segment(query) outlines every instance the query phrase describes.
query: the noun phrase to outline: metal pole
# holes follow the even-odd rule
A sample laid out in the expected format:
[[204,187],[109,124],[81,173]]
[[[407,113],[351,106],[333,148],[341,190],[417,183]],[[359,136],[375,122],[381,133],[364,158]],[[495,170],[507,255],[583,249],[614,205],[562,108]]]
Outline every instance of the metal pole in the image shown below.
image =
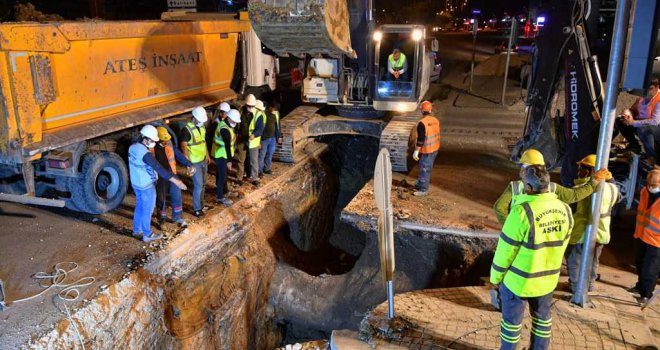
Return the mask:
[[507,53],[506,54],[506,63],[505,67],[503,87],[502,89],[501,104],[505,106],[505,96],[507,88],[508,75],[509,69],[510,58],[512,46],[515,34],[517,21],[514,19],[512,19],[511,24],[511,32],[509,37]]
[[[619,85],[623,63],[623,56],[625,48],[630,8],[630,0],[618,0],[617,5],[614,32],[607,78],[607,85],[603,108],[601,115],[605,118],[601,120],[597,153],[596,170],[608,166],[611,141],[616,113],[616,105]],[[591,199],[592,221],[587,227],[583,245],[583,254],[581,258],[577,289],[570,302],[584,308],[588,303],[588,285],[590,281],[590,273],[593,260],[593,253],[595,246],[596,231],[599,225],[604,184],[601,184]]]
[[478,20],[475,18],[473,18],[473,48],[472,53],[471,68],[470,75],[469,92],[472,92],[473,86],[473,79],[475,63],[476,47],[476,41],[478,24]]
[[391,281],[387,281],[387,285],[388,303],[388,317],[390,320],[393,319],[394,315],[394,296],[393,281],[389,280]]

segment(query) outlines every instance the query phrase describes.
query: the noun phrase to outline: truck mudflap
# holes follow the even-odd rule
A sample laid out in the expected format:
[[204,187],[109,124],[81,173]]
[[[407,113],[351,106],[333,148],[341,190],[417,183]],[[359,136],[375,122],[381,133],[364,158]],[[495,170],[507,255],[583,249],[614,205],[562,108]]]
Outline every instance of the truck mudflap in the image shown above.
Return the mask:
[[259,37],[265,45],[279,55],[284,56],[290,54],[298,56],[306,54],[314,55],[319,54],[338,55],[345,54],[352,58],[356,58],[356,54],[351,45],[349,15],[347,1],[343,0],[251,0],[248,5],[249,16],[253,27]]

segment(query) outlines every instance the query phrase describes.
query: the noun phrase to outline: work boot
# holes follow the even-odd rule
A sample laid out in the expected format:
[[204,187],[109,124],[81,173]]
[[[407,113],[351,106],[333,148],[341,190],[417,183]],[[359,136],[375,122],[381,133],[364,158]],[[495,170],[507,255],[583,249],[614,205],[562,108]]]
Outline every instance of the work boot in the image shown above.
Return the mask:
[[413,193],[414,196],[421,197],[426,196],[428,195],[428,191],[420,191],[418,190]]
[[271,173],[272,175],[272,171],[270,170],[264,170],[264,174],[270,175]]
[[167,221],[167,217],[165,216],[159,216],[157,219],[157,224],[158,228],[162,230],[163,224]]
[[142,240],[144,241],[142,242],[148,243],[154,241],[159,240],[163,238],[163,235],[161,234],[153,234],[152,232],[152,234],[148,236],[144,236]]
[[260,184],[260,183],[259,179],[250,179],[250,181],[253,185],[258,187]]
[[222,198],[220,199],[216,199],[216,203],[219,204],[224,205],[222,206],[228,207],[232,205],[233,203],[233,201],[227,198]]
[[201,218],[204,214],[203,211],[199,210],[200,211],[195,211],[194,214],[197,218]]
[[143,237],[142,233],[138,233],[134,232],[132,234],[133,237],[141,240]]
[[184,228],[188,227],[188,224],[186,220],[182,219],[177,219],[179,220],[174,221],[178,224],[180,228]]
[[633,286],[633,287],[626,289],[626,291],[632,294],[639,294],[639,291],[636,286]]

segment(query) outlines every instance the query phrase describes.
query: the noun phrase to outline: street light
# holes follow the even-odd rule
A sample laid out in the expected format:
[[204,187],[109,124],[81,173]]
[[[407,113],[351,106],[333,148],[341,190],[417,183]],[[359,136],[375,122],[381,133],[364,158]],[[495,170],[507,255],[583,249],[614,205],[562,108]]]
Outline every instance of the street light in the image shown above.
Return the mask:
[[373,40],[376,41],[381,41],[382,39],[383,33],[380,31],[375,31],[373,35]]
[[414,41],[420,41],[422,38],[423,34],[421,30],[417,29],[415,29],[412,33],[412,37]]

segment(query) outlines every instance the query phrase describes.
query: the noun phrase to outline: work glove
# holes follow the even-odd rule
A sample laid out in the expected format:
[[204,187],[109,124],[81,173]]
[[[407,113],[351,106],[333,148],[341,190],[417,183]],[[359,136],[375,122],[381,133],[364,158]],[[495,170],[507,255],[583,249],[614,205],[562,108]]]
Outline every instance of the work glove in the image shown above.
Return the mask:
[[173,177],[170,179],[170,183],[171,182],[175,185],[181,190],[183,191],[187,190],[187,187],[182,181],[175,177]]
[[606,168],[602,168],[594,173],[593,178],[594,181],[600,182],[612,179],[612,174]]
[[420,157],[419,159],[419,150],[415,150],[413,154],[413,158],[415,161],[419,161]]
[[495,288],[490,289],[489,292],[491,300],[491,304],[496,310],[501,311],[502,307],[501,302],[501,298],[500,296],[499,289],[496,285]]

